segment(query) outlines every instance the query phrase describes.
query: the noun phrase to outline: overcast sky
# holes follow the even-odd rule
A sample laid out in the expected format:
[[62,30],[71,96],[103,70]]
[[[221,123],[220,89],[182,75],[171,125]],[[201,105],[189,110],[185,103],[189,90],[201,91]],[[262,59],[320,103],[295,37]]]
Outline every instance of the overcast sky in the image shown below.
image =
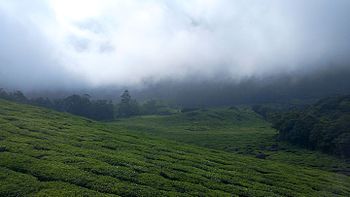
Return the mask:
[[349,65],[350,39],[350,0],[344,0],[162,0],[33,0],[29,1],[17,0],[0,0],[0,87],[27,89],[82,87],[96,87],[110,85],[138,85],[150,80],[154,81],[168,79],[180,80],[191,77],[214,80],[219,76],[236,80],[251,76],[264,77],[286,73],[312,72],[326,66]]

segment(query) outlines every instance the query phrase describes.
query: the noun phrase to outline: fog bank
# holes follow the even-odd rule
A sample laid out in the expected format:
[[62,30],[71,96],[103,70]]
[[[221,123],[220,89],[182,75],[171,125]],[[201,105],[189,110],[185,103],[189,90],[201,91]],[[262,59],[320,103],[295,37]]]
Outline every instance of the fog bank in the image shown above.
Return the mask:
[[51,0],[44,1],[34,0],[29,2],[17,0],[0,2],[0,87],[31,91],[54,90],[75,90],[87,88],[116,87],[147,88],[149,84],[156,84],[167,80],[179,83],[188,83],[188,79],[215,84],[223,81],[238,84],[249,79],[266,80],[283,76],[290,76],[294,78],[323,71],[324,69],[335,70],[349,66],[350,36],[350,2],[346,0],[311,0],[307,1],[295,0],[280,1],[274,0],[222,0],[156,1],[150,0],[140,1],[132,0],[128,1],[94,0],[85,1]]

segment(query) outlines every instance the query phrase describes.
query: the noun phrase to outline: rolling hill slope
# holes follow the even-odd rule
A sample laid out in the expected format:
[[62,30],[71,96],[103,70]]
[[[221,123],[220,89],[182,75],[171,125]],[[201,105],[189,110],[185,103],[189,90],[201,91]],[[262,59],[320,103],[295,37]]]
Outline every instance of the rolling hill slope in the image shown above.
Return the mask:
[[82,118],[45,109],[0,100],[0,196],[100,196],[198,196],[202,195],[213,196],[350,196],[350,177],[343,175],[310,168],[273,161],[262,160],[227,152],[168,140],[157,137],[149,137],[120,128],[112,124],[101,123]]
[[350,175],[350,161],[316,151],[307,150],[276,139],[278,132],[266,121],[249,108],[245,107],[231,108],[221,108],[199,109],[194,111],[183,113],[179,113],[167,116],[142,116],[118,120],[110,124],[121,130],[127,130],[131,132],[148,136],[154,136],[185,143],[213,149],[255,157],[262,154],[266,156],[266,159],[289,164],[305,166]]

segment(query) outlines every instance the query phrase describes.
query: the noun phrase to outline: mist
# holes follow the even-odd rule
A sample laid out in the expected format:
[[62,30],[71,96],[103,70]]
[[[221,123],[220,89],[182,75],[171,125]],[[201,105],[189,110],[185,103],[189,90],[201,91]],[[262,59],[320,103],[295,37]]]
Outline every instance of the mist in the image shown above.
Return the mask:
[[[270,94],[310,95],[346,93],[350,92],[346,80],[349,75],[350,27],[350,2],[346,0],[315,0],[305,1],[297,0],[281,1],[269,0],[265,1],[251,0],[223,0],[155,1],[151,0],[139,1],[134,0],[128,1],[96,0],[82,1],[54,0],[25,2],[17,0],[2,0],[0,6],[0,87],[31,92],[79,91],[109,89],[109,91],[126,88],[132,89],[139,98],[147,98],[156,95],[161,98],[176,98],[194,91],[192,98],[201,95],[197,92],[205,92],[213,98],[217,95],[232,95],[232,90],[241,99],[255,97],[267,89],[276,90]],[[224,90],[219,93],[214,92],[219,86]],[[231,100],[238,97],[227,96]],[[313,90],[318,93],[310,93],[309,89]],[[287,89],[295,92],[285,93]],[[277,91],[272,84],[278,85]],[[163,93],[155,93],[163,89]],[[223,102],[224,98],[216,101]],[[243,86],[248,83],[253,85]]]

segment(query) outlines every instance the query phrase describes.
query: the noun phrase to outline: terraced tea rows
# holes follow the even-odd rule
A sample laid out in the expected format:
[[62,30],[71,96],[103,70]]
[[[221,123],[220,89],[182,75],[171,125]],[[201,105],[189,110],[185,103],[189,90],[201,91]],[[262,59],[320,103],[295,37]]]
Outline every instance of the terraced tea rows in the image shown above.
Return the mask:
[[350,196],[350,180],[348,176],[300,166],[285,164],[274,161],[266,161],[222,151],[180,143],[155,137],[149,137],[131,132],[126,129],[119,129],[115,125],[100,123],[77,117],[30,106],[22,105],[0,100],[0,196],[71,196],[78,195],[95,196],[99,195],[112,196],[197,196],[201,195],[214,196]]

